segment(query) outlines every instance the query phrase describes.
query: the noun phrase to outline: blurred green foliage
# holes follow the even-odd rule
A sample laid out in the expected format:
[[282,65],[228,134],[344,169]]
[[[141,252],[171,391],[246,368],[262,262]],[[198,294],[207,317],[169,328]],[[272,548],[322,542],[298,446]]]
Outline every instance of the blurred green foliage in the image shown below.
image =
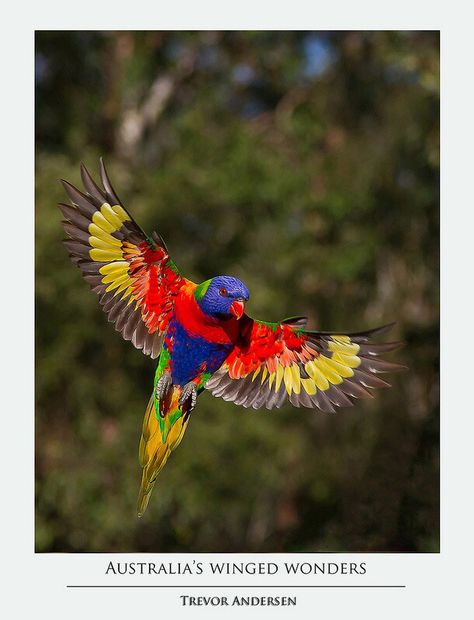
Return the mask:
[[[439,221],[439,36],[430,32],[38,32],[36,39],[36,481],[36,542],[38,551],[435,551],[439,549],[438,389]],[[393,337],[405,339],[407,347],[395,356],[411,370],[392,379],[393,388],[333,416],[302,409],[250,412],[203,393],[183,441],[162,472],[145,517],[139,521],[134,513],[139,481],[137,450],[142,417],[151,390],[155,364],[114,331],[62,246],[61,216],[55,205],[66,198],[57,180],[62,177],[79,184],[79,160],[93,170],[102,154],[119,195],[145,231],[159,230],[183,274],[198,282],[223,272],[242,278],[252,292],[248,313],[270,321],[301,313],[311,317],[311,328],[355,331],[397,320]]]

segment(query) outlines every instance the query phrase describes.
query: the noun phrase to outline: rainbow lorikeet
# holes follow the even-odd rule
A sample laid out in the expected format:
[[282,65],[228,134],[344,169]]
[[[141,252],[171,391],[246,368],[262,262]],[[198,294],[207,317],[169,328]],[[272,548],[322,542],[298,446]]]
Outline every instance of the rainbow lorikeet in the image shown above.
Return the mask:
[[295,317],[272,323],[254,320],[244,312],[250,294],[244,283],[232,276],[216,276],[198,285],[184,277],[170,257],[165,243],[159,234],[146,235],[123,206],[109,180],[104,164],[100,159],[101,188],[97,185],[82,164],[81,171],[85,194],[66,181],[62,182],[73,205],[59,204],[65,219],[63,225],[69,239],[64,242],[74,263],[79,267],[117,331],[147,355],[159,359],[152,392],[145,414],[139,449],[142,478],[138,501],[138,516],[144,513],[158,474],[182,439],[199,394],[206,389],[216,396],[246,407],[273,409],[280,407],[288,400],[295,406],[334,412],[334,407],[352,405],[352,399],[372,397],[368,388],[389,387],[377,374],[402,369],[399,365],[380,360],[379,355],[397,348],[401,342],[374,344],[370,338],[392,326],[356,333],[307,331],[305,317]]

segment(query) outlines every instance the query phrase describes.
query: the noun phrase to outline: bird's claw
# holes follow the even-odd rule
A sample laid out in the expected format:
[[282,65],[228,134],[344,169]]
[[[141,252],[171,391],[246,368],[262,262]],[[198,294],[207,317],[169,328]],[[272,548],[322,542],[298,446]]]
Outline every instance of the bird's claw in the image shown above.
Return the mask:
[[197,399],[197,390],[195,382],[188,382],[184,387],[181,395],[179,399],[179,405],[183,406],[189,401],[188,413],[192,411],[195,408]]
[[156,385],[155,392],[155,398],[160,401],[163,401],[166,397],[168,391],[172,384],[172,378],[170,373],[166,373],[161,376]]

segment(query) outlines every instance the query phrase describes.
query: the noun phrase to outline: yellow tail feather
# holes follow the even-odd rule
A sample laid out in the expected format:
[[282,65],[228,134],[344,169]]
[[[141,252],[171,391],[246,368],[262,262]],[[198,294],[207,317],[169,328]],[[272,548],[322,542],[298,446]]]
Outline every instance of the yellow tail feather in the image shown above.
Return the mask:
[[[172,426],[164,443],[156,415],[154,405],[154,396],[152,395],[148,403],[144,418],[139,450],[139,461],[143,471],[137,506],[138,516],[141,517],[145,511],[157,477],[167,460],[170,454],[179,444],[184,434],[190,417],[183,414]],[[166,416],[170,415],[169,411],[176,411],[181,390],[174,385],[169,410]]]

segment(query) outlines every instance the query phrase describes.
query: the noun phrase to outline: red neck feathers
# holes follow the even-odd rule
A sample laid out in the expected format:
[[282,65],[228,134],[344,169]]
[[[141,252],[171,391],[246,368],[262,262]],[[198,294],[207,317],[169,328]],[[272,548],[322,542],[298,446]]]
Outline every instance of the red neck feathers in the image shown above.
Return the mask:
[[239,322],[234,318],[226,320],[219,320],[203,313],[194,297],[194,292],[196,285],[191,282],[187,282],[181,289],[174,303],[174,310],[176,319],[189,334],[193,336],[198,336],[212,342],[225,344],[234,343],[237,341],[240,330]]

